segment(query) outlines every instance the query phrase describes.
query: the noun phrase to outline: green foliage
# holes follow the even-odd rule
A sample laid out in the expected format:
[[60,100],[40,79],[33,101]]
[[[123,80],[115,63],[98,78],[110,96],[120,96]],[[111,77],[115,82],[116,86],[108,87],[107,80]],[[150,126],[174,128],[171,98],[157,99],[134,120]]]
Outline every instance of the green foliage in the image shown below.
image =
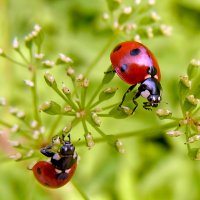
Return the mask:
[[[199,38],[197,34],[198,28],[199,4],[195,1],[158,1],[155,6],[153,1],[108,0],[98,1],[28,1],[23,0],[17,1],[11,0],[8,4],[3,0],[0,15],[0,23],[3,28],[0,40],[0,71],[1,75],[0,110],[1,115],[0,124],[1,170],[2,176],[0,181],[1,199],[8,199],[128,199],[153,199],[199,199],[199,189],[200,176],[199,163],[200,156],[199,77]],[[128,86],[121,81],[112,71],[109,59],[109,54],[118,42],[132,39],[147,43],[149,47],[155,54],[159,62],[162,74],[161,82],[163,90],[162,101],[157,110],[149,111],[142,109],[142,103],[139,98],[137,111],[132,115],[133,105],[131,101],[133,93],[129,94],[123,106],[118,108],[122,96]],[[77,152],[81,158],[72,181],[59,190],[50,190],[36,183],[30,169],[35,161],[47,159],[39,153],[40,148],[50,144],[53,136],[62,134],[67,135],[69,131]],[[165,25],[156,10],[160,13],[166,23],[174,26],[174,34],[169,38],[158,36],[168,36],[171,32],[171,26]],[[37,23],[31,32],[24,36],[35,23]],[[9,42],[14,38],[11,50]],[[31,12],[25,12],[29,6]]]

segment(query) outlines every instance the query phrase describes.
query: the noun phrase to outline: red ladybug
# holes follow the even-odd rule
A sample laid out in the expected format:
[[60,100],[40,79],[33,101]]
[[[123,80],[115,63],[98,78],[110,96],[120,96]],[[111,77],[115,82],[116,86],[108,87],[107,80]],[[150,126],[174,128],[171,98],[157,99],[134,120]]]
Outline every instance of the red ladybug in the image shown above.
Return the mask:
[[70,135],[68,141],[64,140],[64,135],[63,138],[59,137],[61,145],[62,145],[59,150],[58,152],[53,151],[53,148],[55,148],[55,138],[52,139],[52,144],[45,147],[41,149],[41,153],[45,155],[46,156],[51,158],[51,162],[44,161],[40,161],[35,164],[32,169],[34,174],[36,178],[42,185],[47,186],[53,188],[58,188],[64,185],[68,182],[69,182],[73,175],[76,169],[77,165],[77,159],[78,157],[75,151],[75,147],[74,146],[70,141]]
[[139,104],[135,101],[140,95],[145,98],[146,98],[148,102],[144,102],[143,108],[147,109],[151,109],[151,107],[157,107],[161,99],[160,92],[161,88],[160,81],[161,77],[160,70],[159,66],[153,54],[147,47],[140,43],[135,41],[127,41],[121,43],[117,45],[111,53],[110,58],[114,70],[119,76],[122,80],[131,85],[125,93],[119,106],[121,107],[125,99],[127,93],[131,92],[136,85],[140,84],[136,93],[133,98],[133,102],[135,105],[133,113]]

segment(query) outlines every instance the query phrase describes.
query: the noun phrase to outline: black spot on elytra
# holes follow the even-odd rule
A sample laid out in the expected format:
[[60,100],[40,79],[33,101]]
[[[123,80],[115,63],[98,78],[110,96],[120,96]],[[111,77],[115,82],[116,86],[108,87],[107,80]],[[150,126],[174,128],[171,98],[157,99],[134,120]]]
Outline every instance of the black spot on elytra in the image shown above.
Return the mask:
[[49,184],[47,182],[43,183],[47,186],[49,186]]
[[41,175],[40,174],[42,173],[40,168],[38,166],[37,170],[37,174]]
[[134,48],[136,49],[132,49],[130,52],[131,57],[132,56],[136,56],[140,54],[141,50],[138,48]]
[[127,64],[123,64],[120,68],[121,73],[122,72],[124,72],[128,69],[128,65]]
[[123,46],[120,45],[116,46],[113,50],[113,52],[115,52],[119,50],[119,49]]

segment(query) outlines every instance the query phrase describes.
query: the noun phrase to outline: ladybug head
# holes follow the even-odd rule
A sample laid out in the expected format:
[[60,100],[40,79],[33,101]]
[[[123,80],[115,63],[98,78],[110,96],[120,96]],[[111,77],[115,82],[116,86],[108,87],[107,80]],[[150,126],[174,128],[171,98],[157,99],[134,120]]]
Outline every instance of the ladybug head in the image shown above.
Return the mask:
[[59,152],[61,156],[72,155],[74,154],[75,148],[73,144],[69,141],[65,141],[65,142],[61,148],[60,147],[60,152]]
[[157,107],[161,100],[160,92],[161,88],[160,82],[156,79],[152,77],[150,78],[148,78],[143,81],[138,89],[140,94],[142,95],[140,96],[142,96],[148,100],[148,105],[146,104],[147,106],[156,107]]
[[157,107],[161,100],[161,96],[159,95],[157,95],[153,94],[155,95],[150,95],[147,97],[148,103],[149,101],[150,106],[155,107]]

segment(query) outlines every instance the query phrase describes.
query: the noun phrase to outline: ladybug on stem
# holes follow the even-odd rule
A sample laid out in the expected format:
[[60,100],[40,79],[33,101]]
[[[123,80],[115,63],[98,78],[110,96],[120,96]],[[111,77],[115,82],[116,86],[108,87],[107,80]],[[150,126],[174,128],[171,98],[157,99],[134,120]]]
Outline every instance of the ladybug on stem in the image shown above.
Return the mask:
[[[52,159],[51,160],[50,162],[44,161],[40,161],[35,164],[32,169],[35,177],[42,185],[53,188],[58,188],[64,185],[68,182],[69,182],[73,175],[76,169],[77,165],[77,159],[78,157],[75,151],[75,146],[71,143],[70,139],[70,135],[68,135],[69,140],[65,140],[63,134],[62,137],[58,136],[53,137],[52,140],[52,144],[45,147],[40,150],[41,153],[46,156]],[[57,150],[58,146],[56,149],[57,144],[62,146]]]
[[144,103],[143,107],[148,110],[151,110],[151,107],[157,107],[161,100],[161,94],[160,96],[161,86],[160,82],[161,76],[159,66],[153,54],[147,47],[140,43],[135,41],[127,41],[121,43],[117,45],[111,53],[110,58],[112,65],[114,69],[112,71],[117,73],[120,78],[127,83],[131,85],[125,93],[119,106],[121,107],[126,97],[127,93],[131,92],[137,84],[141,84],[139,85],[137,93],[133,97],[133,103],[135,104],[135,108],[133,109],[132,114],[136,109],[139,104],[135,101],[140,95],[148,100]]

